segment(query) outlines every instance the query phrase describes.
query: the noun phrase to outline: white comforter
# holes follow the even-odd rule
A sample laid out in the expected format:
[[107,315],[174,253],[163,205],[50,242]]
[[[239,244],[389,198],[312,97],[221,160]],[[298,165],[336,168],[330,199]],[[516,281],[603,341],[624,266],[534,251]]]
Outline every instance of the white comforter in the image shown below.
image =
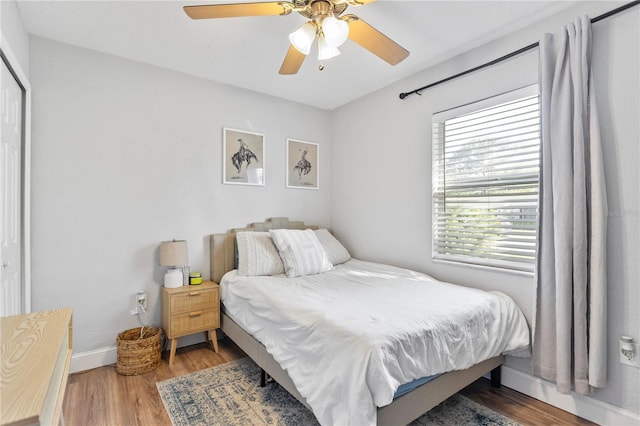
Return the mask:
[[296,278],[287,278],[282,275],[271,277],[244,277],[231,270],[221,281],[221,295],[227,314],[265,346],[267,350],[288,374],[322,425],[372,425],[376,423],[376,408],[391,403],[396,390],[400,385],[421,377],[466,368],[486,359],[504,353],[515,355],[529,355],[529,329],[522,313],[508,296],[440,282],[426,275],[404,269],[352,259],[329,272]]

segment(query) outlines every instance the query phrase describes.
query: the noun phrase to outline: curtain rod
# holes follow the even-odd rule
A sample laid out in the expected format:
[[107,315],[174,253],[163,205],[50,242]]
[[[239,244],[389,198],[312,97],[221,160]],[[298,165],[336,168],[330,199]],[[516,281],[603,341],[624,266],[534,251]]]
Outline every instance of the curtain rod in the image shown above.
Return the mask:
[[[531,44],[491,61],[440,80],[409,92],[400,93],[398,98],[403,99],[413,94],[421,95],[421,91],[425,90],[430,88],[452,80],[498,63],[510,58],[514,57],[539,46],[539,41]],[[639,4],[640,4],[640,0],[636,0],[591,19],[591,22],[594,23],[619,13]]]

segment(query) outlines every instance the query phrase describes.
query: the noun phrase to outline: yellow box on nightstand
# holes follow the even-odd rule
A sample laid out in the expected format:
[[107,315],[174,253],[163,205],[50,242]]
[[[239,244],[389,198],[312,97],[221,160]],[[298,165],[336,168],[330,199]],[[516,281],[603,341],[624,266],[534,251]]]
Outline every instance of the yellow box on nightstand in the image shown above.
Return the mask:
[[189,275],[189,284],[192,285],[197,285],[202,284],[202,277],[200,272],[191,272]]

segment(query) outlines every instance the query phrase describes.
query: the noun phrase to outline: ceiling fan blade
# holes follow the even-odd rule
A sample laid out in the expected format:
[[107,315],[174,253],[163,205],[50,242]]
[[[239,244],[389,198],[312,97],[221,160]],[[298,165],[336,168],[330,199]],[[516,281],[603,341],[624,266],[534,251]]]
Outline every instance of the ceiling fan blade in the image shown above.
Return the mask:
[[355,15],[346,15],[340,19],[346,21],[349,25],[349,38],[393,66],[397,64],[409,56],[409,51],[404,48],[370,25]]
[[365,5],[375,1],[376,0],[336,0],[338,1],[334,1],[334,3],[346,3],[350,5],[351,6],[356,6]]
[[204,5],[184,6],[184,11],[190,18],[195,19],[223,18],[232,17],[260,16],[277,15],[286,15],[295,9],[295,4],[285,1],[279,2],[268,2],[246,3],[226,4]]
[[300,52],[291,44],[279,71],[279,74],[287,75],[296,74],[300,68],[303,62],[306,57],[307,56]]

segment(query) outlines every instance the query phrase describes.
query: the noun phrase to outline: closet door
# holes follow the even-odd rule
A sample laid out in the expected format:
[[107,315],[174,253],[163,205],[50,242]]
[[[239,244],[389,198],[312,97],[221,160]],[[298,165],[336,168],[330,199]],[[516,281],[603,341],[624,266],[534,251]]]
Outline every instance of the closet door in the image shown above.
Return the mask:
[[4,61],[0,60],[2,68],[0,82],[1,103],[0,130],[1,135],[0,154],[0,279],[1,288],[0,297],[0,316],[14,315],[21,313],[23,304],[22,277],[22,229],[21,220],[22,190],[22,162],[21,158],[22,150],[23,118],[23,91],[10,71]]

